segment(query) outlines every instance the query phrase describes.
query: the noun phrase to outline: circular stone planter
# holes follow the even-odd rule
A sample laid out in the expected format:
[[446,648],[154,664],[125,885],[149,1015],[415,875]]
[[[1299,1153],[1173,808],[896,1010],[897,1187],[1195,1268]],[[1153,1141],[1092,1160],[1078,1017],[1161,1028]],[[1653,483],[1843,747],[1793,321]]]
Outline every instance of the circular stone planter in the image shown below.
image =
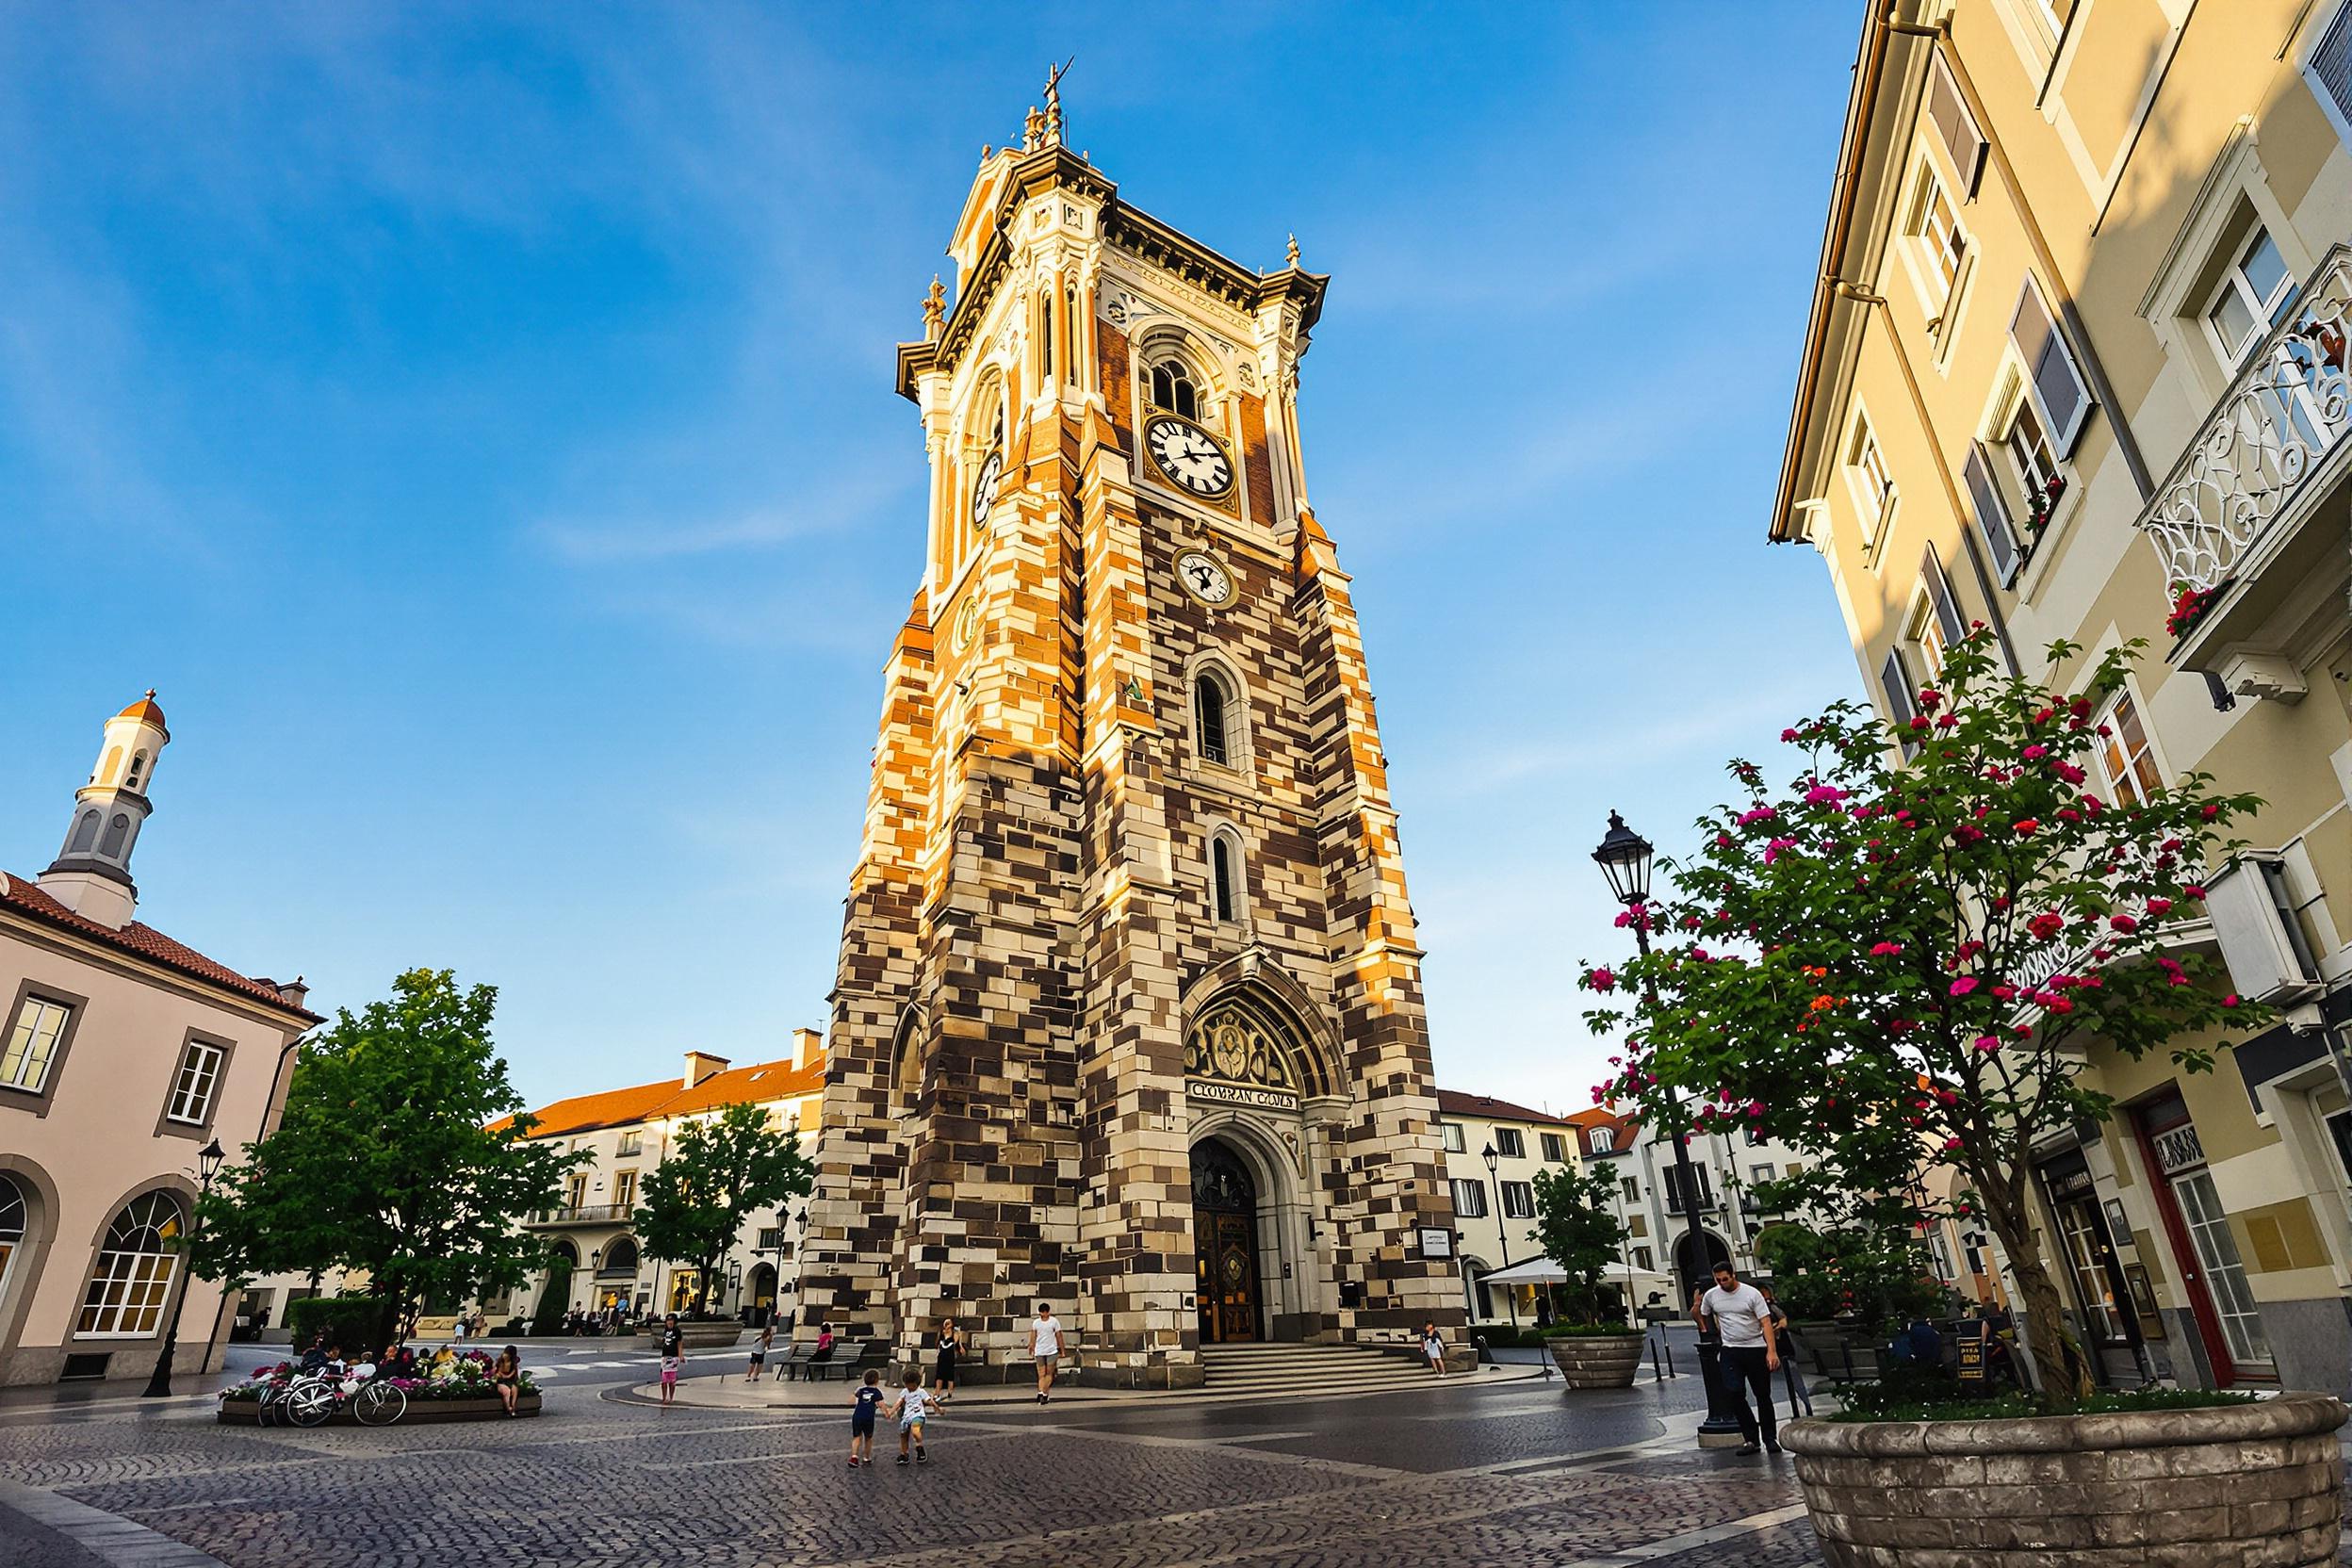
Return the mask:
[[1561,1335],[1546,1339],[1547,1348],[1569,1390],[1594,1388],[1619,1388],[1632,1386],[1647,1339],[1642,1332],[1606,1335]]
[[[734,1346],[749,1331],[731,1319],[720,1320],[682,1321],[679,1325],[683,1349],[707,1349]],[[641,1327],[636,1331],[638,1337],[658,1342],[660,1328],[658,1322],[650,1327]]]
[[[389,1425],[415,1425],[505,1418],[503,1404],[499,1399],[431,1400],[412,1397],[400,1420]],[[217,1420],[220,1424],[258,1425],[259,1402],[254,1400],[222,1400]],[[541,1413],[542,1396],[531,1393],[517,1398],[517,1416],[536,1416]],[[348,1405],[340,1406],[323,1426],[353,1426],[359,1424]]]
[[1842,1423],[1805,1419],[1781,1429],[1782,1443],[1794,1454],[1807,1512],[1829,1568],[2291,1568],[2337,1562],[2344,1472],[2335,1432],[2352,1410],[2329,1395],[2292,1394],[2258,1403],[2180,1410],[1969,1421]]

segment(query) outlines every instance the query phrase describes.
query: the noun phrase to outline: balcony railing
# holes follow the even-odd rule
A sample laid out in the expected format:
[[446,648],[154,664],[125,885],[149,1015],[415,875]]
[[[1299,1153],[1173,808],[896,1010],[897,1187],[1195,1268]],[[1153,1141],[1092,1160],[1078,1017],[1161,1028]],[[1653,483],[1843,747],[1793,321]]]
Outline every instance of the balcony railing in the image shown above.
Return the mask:
[[2338,244],[2305,283],[2293,309],[2257,351],[2199,429],[2139,520],[2164,562],[2168,584],[2209,591],[2230,580],[2352,426],[2352,381],[2347,374],[2347,345],[2352,343],[2352,246]]
[[538,1211],[531,1216],[531,1223],[534,1225],[566,1225],[610,1223],[627,1219],[633,1212],[634,1204],[607,1203],[603,1204],[576,1205]]

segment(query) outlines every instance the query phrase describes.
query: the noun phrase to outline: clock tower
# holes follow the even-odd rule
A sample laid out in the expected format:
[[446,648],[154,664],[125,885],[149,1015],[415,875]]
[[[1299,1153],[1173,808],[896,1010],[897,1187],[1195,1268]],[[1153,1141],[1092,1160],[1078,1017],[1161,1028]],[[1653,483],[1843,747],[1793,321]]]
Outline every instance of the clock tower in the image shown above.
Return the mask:
[[898,348],[896,387],[918,408],[930,466],[927,566],[891,650],[862,841],[845,906],[815,1192],[800,1262],[803,1338],[822,1323],[913,1352],[950,1315],[971,1335],[966,1377],[1027,1376],[1024,1327],[1040,1301],[1065,1320],[1095,1385],[1186,1386],[1201,1381],[1203,1345],[1259,1340],[1374,1344],[1413,1340],[1423,1321],[1462,1322],[1411,905],[1349,580],[1308,503],[1296,416],[1299,368],[1328,280],[1298,266],[1251,270],[1126,203],[1105,174],[1065,146],[1052,87],[1018,145],[985,153],[953,235],[954,299],[934,280],[921,340]]

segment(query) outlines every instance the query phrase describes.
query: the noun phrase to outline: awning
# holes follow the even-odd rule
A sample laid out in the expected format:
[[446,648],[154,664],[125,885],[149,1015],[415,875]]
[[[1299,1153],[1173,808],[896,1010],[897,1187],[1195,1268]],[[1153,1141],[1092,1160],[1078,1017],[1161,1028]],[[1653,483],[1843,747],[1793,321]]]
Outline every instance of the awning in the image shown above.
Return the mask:
[[[1566,1282],[1567,1272],[1548,1258],[1539,1258],[1479,1276],[1480,1282],[1492,1285],[1529,1285]],[[1658,1270],[1612,1266],[1603,1274],[1599,1282],[1603,1286],[1625,1286],[1630,1276],[1632,1289],[1637,1293],[1668,1289],[1672,1283],[1671,1276]]]

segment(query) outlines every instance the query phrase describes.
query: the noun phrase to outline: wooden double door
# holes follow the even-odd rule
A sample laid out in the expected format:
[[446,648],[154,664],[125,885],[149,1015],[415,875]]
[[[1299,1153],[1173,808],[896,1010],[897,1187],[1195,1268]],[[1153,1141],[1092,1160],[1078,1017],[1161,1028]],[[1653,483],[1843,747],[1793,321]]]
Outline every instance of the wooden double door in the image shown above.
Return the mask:
[[1213,1138],[1195,1146],[1191,1157],[1200,1338],[1203,1344],[1250,1342],[1262,1339],[1262,1298],[1256,1231],[1257,1194],[1249,1169],[1230,1147]]

